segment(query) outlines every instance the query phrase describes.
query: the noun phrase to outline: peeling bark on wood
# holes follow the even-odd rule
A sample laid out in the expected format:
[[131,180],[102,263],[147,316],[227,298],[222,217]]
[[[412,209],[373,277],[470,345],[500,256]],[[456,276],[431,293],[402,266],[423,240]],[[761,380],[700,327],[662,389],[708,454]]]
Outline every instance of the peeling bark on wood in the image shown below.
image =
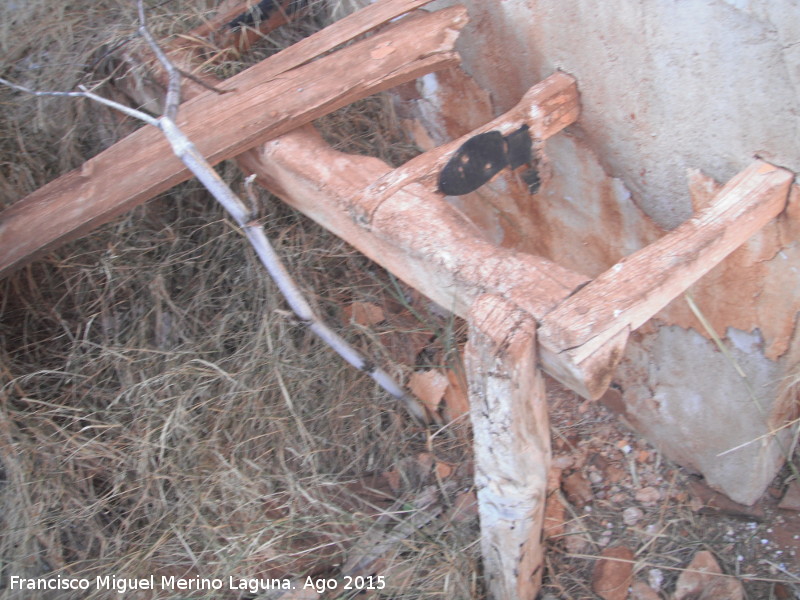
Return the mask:
[[549,423],[543,377],[536,364],[536,325],[533,319],[505,300],[496,296],[481,296],[475,301],[469,316],[469,340],[465,352],[476,465],[476,482],[481,528],[481,543],[485,576],[491,597],[497,600],[533,600],[540,589],[543,567],[543,547],[541,541],[550,457]]
[[588,398],[597,399],[608,387],[629,330],[638,328],[727,256],[785,208],[794,174],[762,161],[756,161],[723,187],[704,210],[656,242],[627,257],[572,296],[540,322],[539,338],[544,365],[561,364],[564,368],[552,373],[573,389]]
[[[800,236],[800,186],[793,184],[786,208],[777,218],[766,225],[692,287],[692,297],[703,312],[712,330],[723,334],[731,328],[749,332],[759,331],[763,339],[763,354],[771,361],[783,361],[788,373],[797,361],[799,347],[794,342],[796,327],[796,316],[800,311],[800,296],[786,291],[797,287],[799,279],[791,266],[800,263],[800,249],[795,242]],[[685,301],[672,302],[656,316],[661,323],[698,330],[704,337],[709,334]],[[689,190],[695,212],[704,209],[723,185],[699,171],[689,173]]]
[[364,191],[362,202],[368,207],[367,220],[371,217],[383,201],[399,190],[413,183],[422,183],[434,190],[434,180],[458,149],[471,138],[479,134],[491,131],[498,131],[504,135],[510,134],[526,124],[530,129],[529,133],[534,140],[545,140],[576,121],[580,111],[579,96],[575,79],[566,73],[557,72],[531,88],[514,108],[492,121],[460,138],[420,155],[374,182]]
[[364,213],[364,205],[359,203],[359,192],[391,169],[379,159],[345,154],[331,149],[312,128],[304,128],[285,135],[241,156],[239,164],[257,176],[257,181],[287,202],[354,246],[363,253],[445,308],[466,317],[474,299],[486,292],[503,296],[536,318],[542,317],[588,279],[542,258],[501,248],[480,237],[480,233],[438,194],[420,185],[412,185],[386,200],[374,216],[372,226],[367,226],[357,217]]
[[[467,17],[463,8],[455,7],[434,13],[413,16],[369,38],[303,66],[321,48],[342,43],[341,31],[353,36],[366,27],[362,17],[326,36],[321,36],[297,50],[276,55],[277,60],[268,59],[223,83],[221,87],[237,91],[222,96],[208,91],[183,104],[178,124],[213,165],[358,99],[457,62],[458,58],[452,46]],[[189,171],[173,155],[159,132],[145,127],[121,141],[75,170],[57,179],[0,213],[0,276],[61,243],[85,233],[190,177]],[[382,3],[381,18],[420,2]],[[395,11],[385,11],[386,4],[394,4]],[[371,28],[384,21],[372,21]]]

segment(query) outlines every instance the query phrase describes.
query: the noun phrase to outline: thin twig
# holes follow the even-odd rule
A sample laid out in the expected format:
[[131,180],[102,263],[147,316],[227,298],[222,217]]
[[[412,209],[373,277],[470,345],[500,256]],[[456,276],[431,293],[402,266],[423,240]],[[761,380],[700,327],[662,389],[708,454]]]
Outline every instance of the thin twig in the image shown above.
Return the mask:
[[[147,28],[145,18],[143,0],[138,0],[140,24],[139,30],[167,72],[169,81],[163,116],[158,119],[158,126],[172,146],[173,151],[244,230],[264,266],[270,274],[290,306],[303,323],[351,365],[369,375],[385,390],[403,403],[412,416],[422,423],[427,423],[426,413],[422,406],[387,373],[370,362],[328,326],[316,315],[270,243],[263,229],[242,201],[221,178],[175,122],[180,102],[180,73],[161,49]],[[255,198],[251,195],[251,203],[255,205]]]
[[57,91],[37,91],[11,82],[3,78],[0,78],[0,84],[37,97],[82,97],[87,98],[115,109],[127,115],[145,122],[148,124],[158,127],[158,120],[143,112],[114,101],[95,94],[87,89],[83,86],[79,87],[80,91],[69,92]]
[[168,73],[168,84],[163,117],[176,121],[178,109],[180,102],[180,74],[157,43],[147,27],[143,0],[137,0],[140,25],[139,32],[146,41],[157,57],[159,61]]
[[[409,412],[422,423],[426,423],[428,419],[422,406],[409,394],[387,373],[371,363],[340,336],[317,317],[275,252],[268,240],[262,227],[253,221],[244,225],[245,232],[268,270],[294,312],[304,321],[306,325],[351,365],[369,375],[385,390],[393,396],[403,402]],[[246,190],[252,206],[257,205],[252,188],[252,177],[246,181]]]

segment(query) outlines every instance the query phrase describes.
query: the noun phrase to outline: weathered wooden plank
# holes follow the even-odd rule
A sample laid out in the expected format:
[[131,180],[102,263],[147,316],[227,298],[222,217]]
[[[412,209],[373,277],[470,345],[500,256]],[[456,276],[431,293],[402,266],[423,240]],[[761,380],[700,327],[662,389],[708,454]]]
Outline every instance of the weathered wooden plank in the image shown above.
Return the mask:
[[[183,104],[178,123],[213,165],[358,99],[459,61],[453,48],[456,37],[467,20],[464,8],[455,7],[434,13],[414,15],[369,38],[308,63],[318,52],[326,50],[423,2],[392,0],[374,5],[372,12],[354,19],[305,44],[299,43],[274,60],[268,59],[223,83],[222,88],[236,91],[222,96],[208,91]],[[141,129],[90,160],[79,169],[62,176],[0,213],[0,276],[65,241],[73,239],[190,177],[189,172],[172,153],[160,132],[150,127]]]
[[485,292],[503,295],[535,317],[542,317],[588,279],[543,258],[502,248],[490,242],[437,193],[421,185],[412,185],[396,193],[383,203],[368,227],[359,217],[365,209],[359,202],[359,192],[392,169],[378,159],[341,153],[330,148],[311,127],[285,135],[239,157],[239,165],[257,176],[257,181],[289,204],[309,216],[445,308],[466,317],[474,299]]
[[465,350],[465,362],[469,386],[470,413],[474,436],[475,478],[479,508],[484,573],[491,597],[497,600],[533,600],[539,591],[543,569],[543,548],[541,539],[551,453],[548,411],[542,372],[537,368],[536,347],[536,325],[534,319],[498,296],[480,296],[474,304],[469,317],[469,340]]
[[543,363],[550,366],[560,364],[560,372],[555,374],[563,379],[571,373],[581,381],[563,381],[587,397],[596,398],[604,392],[610,382],[614,366],[620,357],[626,333],[639,327],[711,269],[785,208],[794,173],[759,160],[740,173],[719,191],[707,207],[658,241],[627,257],[569,298],[540,322],[539,337]]

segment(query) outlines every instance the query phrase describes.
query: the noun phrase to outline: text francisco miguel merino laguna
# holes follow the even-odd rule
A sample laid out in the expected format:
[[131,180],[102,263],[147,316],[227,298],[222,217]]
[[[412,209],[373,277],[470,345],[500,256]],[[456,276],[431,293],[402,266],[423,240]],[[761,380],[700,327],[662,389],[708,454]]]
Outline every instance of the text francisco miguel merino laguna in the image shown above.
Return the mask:
[[[197,577],[183,578],[172,576],[151,576],[143,578],[125,578],[109,575],[90,578],[25,578],[12,575],[9,579],[10,589],[29,590],[112,590],[121,594],[135,590],[223,590],[246,590],[252,593],[276,589],[292,589],[291,579],[269,579],[228,577],[227,580],[219,578],[203,578]],[[316,587],[317,582],[310,577],[305,583],[311,587]],[[161,585],[156,587],[157,582]]]

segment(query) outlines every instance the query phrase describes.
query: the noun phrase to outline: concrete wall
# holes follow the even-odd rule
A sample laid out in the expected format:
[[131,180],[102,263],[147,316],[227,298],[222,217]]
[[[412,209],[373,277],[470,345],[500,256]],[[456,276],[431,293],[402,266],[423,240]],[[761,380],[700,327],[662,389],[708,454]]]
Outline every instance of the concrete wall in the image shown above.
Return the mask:
[[[591,0],[465,0],[472,20],[459,46],[466,68],[480,85],[491,92],[496,110],[508,110],[530,86],[560,68],[578,78],[583,101],[582,132],[609,175],[623,179],[639,205],[660,225],[671,229],[691,214],[685,191],[685,168],[698,168],[719,181],[727,181],[756,155],[796,171],[800,171],[800,3],[795,0],[610,0],[602,3]],[[454,3],[436,2],[433,7]]]
[[[713,193],[717,185],[746,167],[755,155],[800,172],[800,3],[790,0],[648,0],[644,1],[466,0],[472,21],[459,42],[465,69],[474,82],[454,72],[426,77],[413,95],[405,94],[408,123],[424,143],[433,144],[461,134],[513,106],[529,87],[560,68],[578,78],[583,112],[578,125],[547,142],[550,178],[533,197],[511,176],[500,177],[471,196],[451,200],[498,243],[548,257],[592,277],[683,221]],[[800,353],[795,333],[800,297],[800,195],[796,188],[788,211],[692,288],[693,297],[715,331],[730,345],[747,381],[718,349],[683,298],[675,301],[635,335],[619,371],[620,396],[608,400],[629,422],[673,459],[705,475],[708,482],[742,503],[755,502],[782,463],[791,430],[772,437],[769,432],[795,413],[795,395],[784,393],[786,377],[794,374]],[[738,450],[719,456],[722,451],[758,439]],[[438,1],[432,9],[456,3]],[[699,169],[687,180],[687,169]]]

